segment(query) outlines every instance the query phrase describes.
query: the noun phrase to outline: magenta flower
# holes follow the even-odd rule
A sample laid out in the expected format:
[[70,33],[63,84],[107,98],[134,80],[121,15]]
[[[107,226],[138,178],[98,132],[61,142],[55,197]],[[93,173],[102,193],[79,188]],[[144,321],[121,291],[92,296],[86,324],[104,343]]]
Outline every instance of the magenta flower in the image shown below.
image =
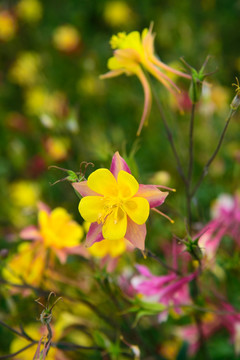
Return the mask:
[[155,185],[139,185],[137,181],[131,174],[129,167],[117,151],[113,157],[110,171],[107,169],[99,169],[93,172],[89,177],[87,181],[73,183],[73,188],[81,194],[82,198],[79,204],[79,211],[84,220],[91,223],[86,239],[86,245],[89,246],[104,239],[112,240],[112,241],[124,238],[132,243],[136,247],[142,250],[145,248],[146,226],[146,221],[149,215],[149,209],[162,205],[168,193],[160,191]]
[[[191,274],[180,278],[176,273],[172,273],[165,275],[160,276],[156,276],[151,273],[148,268],[142,265],[138,265],[136,266],[141,276],[134,276],[131,281],[131,284],[136,291],[144,296],[144,301],[158,302],[167,306],[173,306],[174,310],[179,314],[181,314],[181,305],[191,304],[191,300],[189,294],[188,285],[193,279],[196,275],[196,273]],[[165,321],[168,316],[168,309],[158,316],[159,321]]]
[[215,256],[220,243],[223,236],[227,235],[234,239],[240,247],[240,201],[239,196],[232,197],[232,196],[225,194],[221,194],[215,203],[213,209],[213,219],[202,229],[198,244],[202,249],[207,259],[207,260],[214,261]]

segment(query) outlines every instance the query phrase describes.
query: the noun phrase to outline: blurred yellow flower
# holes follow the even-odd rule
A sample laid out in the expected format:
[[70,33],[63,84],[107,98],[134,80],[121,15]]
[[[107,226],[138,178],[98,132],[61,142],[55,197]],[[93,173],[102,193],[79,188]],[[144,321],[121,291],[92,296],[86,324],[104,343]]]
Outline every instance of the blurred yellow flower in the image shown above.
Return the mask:
[[18,207],[35,207],[37,203],[39,200],[40,194],[40,190],[38,184],[35,183],[30,181],[25,180],[22,180],[11,183],[9,189],[10,193],[10,197],[12,201],[13,204]]
[[45,253],[41,247],[37,245],[36,246],[31,243],[21,243],[18,247],[17,252],[9,261],[7,265],[3,270],[3,277],[11,283],[17,284],[21,284],[25,282],[31,285],[38,286],[40,285],[45,266]]
[[41,59],[39,54],[32,52],[21,52],[18,57],[12,66],[9,73],[11,80],[15,82],[20,85],[25,86],[33,85],[39,78],[39,72],[41,64]]
[[172,340],[168,340],[164,342],[161,346],[160,354],[167,360],[173,360],[177,359],[178,354],[181,346],[182,341],[179,339],[176,339]]
[[62,114],[63,104],[65,104],[65,95],[59,92],[50,93],[46,88],[40,86],[36,86],[27,90],[25,94],[25,108],[29,115],[33,115],[38,116],[45,114],[58,116]]
[[83,228],[78,223],[73,220],[71,216],[64,208],[59,207],[54,209],[50,214],[43,210],[40,210],[38,217],[39,225],[39,232],[43,242],[44,246],[57,249],[62,249],[67,247],[71,247],[78,246],[82,237],[84,233]]
[[40,115],[44,113],[47,106],[48,99],[48,95],[47,90],[41,87],[35,87],[28,90],[25,95],[25,104],[26,110],[29,114],[30,115]]
[[59,161],[64,159],[67,157],[69,148],[70,148],[70,143],[68,138],[60,137],[49,137],[46,141],[46,148],[49,156],[54,160]]
[[40,2],[37,0],[20,0],[17,5],[16,8],[16,12],[19,18],[20,18],[25,21],[30,23],[39,21],[42,17],[43,10],[41,2]]
[[103,92],[104,87],[103,86],[103,82],[100,81],[96,76],[92,75],[86,75],[80,78],[77,84],[77,88],[80,94],[82,94],[82,93],[90,96],[101,95]]
[[127,3],[123,1],[107,1],[105,5],[105,6],[103,15],[105,22],[111,26],[119,26],[127,24],[131,19],[132,15],[131,10]]
[[89,251],[91,255],[102,258],[108,255],[113,258],[117,257],[124,253],[126,250],[126,240],[123,238],[119,240],[113,240],[115,241],[105,239],[100,242],[97,242],[92,245],[88,250]]
[[16,33],[17,29],[17,24],[15,18],[9,11],[3,10],[1,11],[0,12],[0,40],[5,41],[9,41],[13,39]]
[[71,52],[75,50],[76,50],[80,43],[81,37],[80,33],[78,31],[74,26],[70,25],[63,25],[57,28],[56,28],[53,34],[53,43],[56,48],[61,51],[66,52]]

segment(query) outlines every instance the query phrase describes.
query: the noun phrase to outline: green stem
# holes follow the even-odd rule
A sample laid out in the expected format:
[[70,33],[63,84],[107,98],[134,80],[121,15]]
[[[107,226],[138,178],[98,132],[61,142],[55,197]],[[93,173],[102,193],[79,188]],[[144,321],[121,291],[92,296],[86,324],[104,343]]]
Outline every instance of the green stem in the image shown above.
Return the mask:
[[205,176],[207,175],[209,167],[215,158],[221,146],[224,139],[225,135],[226,132],[231,119],[234,114],[233,110],[232,112],[231,110],[227,119],[224,127],[220,138],[216,148],[212,155],[204,167],[201,175],[199,179],[192,192],[191,193],[191,197],[193,197],[200,186]]

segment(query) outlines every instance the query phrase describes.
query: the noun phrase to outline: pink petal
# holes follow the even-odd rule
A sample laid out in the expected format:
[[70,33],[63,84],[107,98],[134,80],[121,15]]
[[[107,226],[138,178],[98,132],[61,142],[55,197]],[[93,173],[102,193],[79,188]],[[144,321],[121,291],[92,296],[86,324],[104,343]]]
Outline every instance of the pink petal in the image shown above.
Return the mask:
[[150,87],[148,82],[141,68],[139,68],[136,72],[136,74],[138,77],[142,85],[144,92],[144,106],[142,115],[139,126],[137,132],[137,136],[139,136],[141,132],[142,128],[145,122],[147,125],[148,118],[150,114],[152,103],[152,96]]
[[61,263],[62,264],[66,263],[67,257],[67,253],[63,250],[65,249],[55,249],[55,252]]
[[135,247],[141,249],[139,250],[144,250],[145,248],[146,227],[146,224],[140,225],[139,225],[135,223],[129,218],[128,219],[127,231],[125,237],[125,238],[132,243]]
[[83,257],[88,258],[90,257],[90,255],[86,248],[87,247],[84,247],[81,243],[80,245],[69,248],[65,248],[64,250],[66,250],[67,254],[75,255],[79,255]]
[[162,204],[169,193],[160,191],[156,186],[152,185],[144,185],[140,184],[139,187],[139,189],[136,195],[134,196],[138,196],[143,197],[148,200],[149,204],[150,204],[150,208],[156,207],[162,205]]
[[78,182],[72,183],[72,185],[77,192],[83,197],[88,196],[95,196],[99,195],[99,194],[90,189],[87,184],[87,181],[81,181],[83,182]]
[[85,243],[86,247],[88,247],[92,246],[95,242],[99,242],[99,241],[103,240],[102,229],[102,224],[98,224],[97,222],[91,224],[88,232],[86,237],[86,241]]
[[36,240],[40,238],[41,236],[38,230],[35,226],[29,226],[25,228],[19,234],[22,239],[29,240]]
[[37,205],[39,211],[42,211],[40,210],[47,212],[45,213],[49,214],[51,213],[51,209],[48,205],[43,202],[39,201]]
[[124,159],[120,156],[119,152],[115,152],[115,154],[113,156],[111,165],[110,170],[111,172],[117,180],[118,173],[122,170],[127,172],[131,174],[131,172],[127,164]]
[[140,274],[147,277],[151,277],[153,276],[152,274],[146,266],[137,264],[138,265],[135,265],[136,268]]

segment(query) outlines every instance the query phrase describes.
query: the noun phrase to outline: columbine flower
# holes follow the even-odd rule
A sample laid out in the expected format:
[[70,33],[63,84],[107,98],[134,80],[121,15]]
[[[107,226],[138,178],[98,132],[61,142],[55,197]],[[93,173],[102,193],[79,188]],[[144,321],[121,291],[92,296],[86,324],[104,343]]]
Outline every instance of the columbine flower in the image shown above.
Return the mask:
[[199,246],[202,248],[206,258],[213,262],[218,248],[221,241],[224,235],[228,235],[234,239],[240,247],[240,202],[238,194],[234,197],[226,194],[222,194],[215,202],[212,213],[214,218],[205,226],[201,232],[202,234],[198,242]]
[[178,87],[175,84],[163,71],[168,71],[189,79],[192,78],[188,75],[176,70],[165,64],[154,54],[154,34],[152,34],[152,23],[149,29],[144,29],[141,35],[138,31],[134,31],[128,34],[124,33],[119,33],[113,36],[112,37],[110,43],[113,50],[114,48],[114,56],[108,60],[108,64],[109,72],[101,76],[102,79],[114,77],[122,74],[131,75],[136,75],[139,79],[143,87],[145,97],[143,113],[137,133],[139,136],[143,125],[149,115],[151,108],[152,99],[150,87],[142,68],[146,70],[165,86],[170,92],[179,91]]
[[[171,273],[166,275],[158,276],[153,275],[146,266],[140,265],[136,266],[141,276],[134,276],[131,281],[133,288],[139,293],[144,296],[144,301],[158,302],[167,306],[173,306],[175,311],[179,314],[181,313],[181,304],[190,304],[191,302],[188,289],[188,285],[193,279],[196,275],[196,273],[191,274],[183,277],[179,279],[179,276],[175,273]],[[168,310],[161,313],[158,317],[159,321],[166,321],[168,314]]]
[[82,227],[74,221],[70,215],[66,210],[60,207],[56,208],[52,211],[45,205],[41,205],[41,208],[39,212],[38,217],[39,227],[31,226],[24,229],[20,234],[21,238],[28,240],[34,240],[38,241],[42,244],[45,249],[49,248],[56,254],[62,263],[66,262],[67,255],[73,253],[81,253],[80,242],[83,236],[84,232]]
[[110,171],[107,169],[99,169],[93,172],[86,181],[74,183],[73,186],[83,197],[80,202],[79,207],[79,212],[85,221],[92,222],[86,238],[86,243],[88,247],[94,243],[106,239],[114,241],[124,238],[130,241],[137,248],[144,250],[144,245],[146,233],[146,227],[145,223],[149,215],[149,210],[154,207],[159,206],[163,203],[168,193],[160,191],[157,186],[151,185],[139,185],[136,179],[131,175],[130,170],[123,158],[116,152],[113,157]]

